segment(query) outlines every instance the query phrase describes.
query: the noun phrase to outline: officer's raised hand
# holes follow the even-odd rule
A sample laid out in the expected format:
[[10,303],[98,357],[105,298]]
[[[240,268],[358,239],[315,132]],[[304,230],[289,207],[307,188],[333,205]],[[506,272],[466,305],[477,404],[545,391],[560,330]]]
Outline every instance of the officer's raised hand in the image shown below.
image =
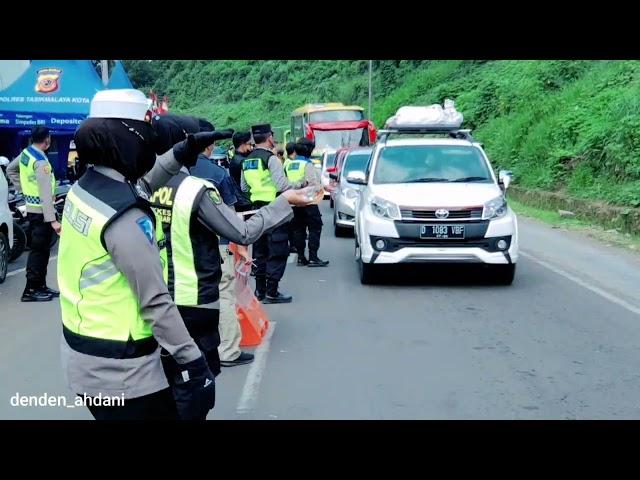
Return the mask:
[[308,187],[300,189],[292,190],[288,190],[282,193],[282,196],[286,198],[290,205],[295,206],[305,206],[319,203],[322,199],[324,195],[323,189],[319,188],[314,194],[314,196],[310,199],[308,194],[313,191],[314,187]]
[[215,377],[211,372],[203,356],[186,364],[179,365],[179,369],[174,373],[175,381],[173,388],[173,392],[176,405],[180,418],[184,420],[204,420],[207,414],[215,405]]
[[192,134],[188,134],[185,140],[178,143],[173,146],[173,152],[176,160],[186,167],[191,167],[196,164],[198,155],[208,146],[219,140],[232,138],[234,131],[231,129],[217,131],[203,132]]

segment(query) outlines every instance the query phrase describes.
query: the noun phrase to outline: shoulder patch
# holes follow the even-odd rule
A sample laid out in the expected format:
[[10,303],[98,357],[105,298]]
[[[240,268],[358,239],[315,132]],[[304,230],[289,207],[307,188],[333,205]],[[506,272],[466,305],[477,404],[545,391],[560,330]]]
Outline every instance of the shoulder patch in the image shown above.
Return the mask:
[[148,216],[144,216],[139,218],[136,222],[139,227],[152,245],[153,242],[153,224],[151,220]]
[[51,167],[50,165],[46,165],[43,167],[43,171],[47,174],[50,174],[51,172]]
[[211,200],[212,200],[215,205],[220,205],[222,202],[220,195],[217,189],[213,188],[214,189],[209,189],[207,190],[207,194]]

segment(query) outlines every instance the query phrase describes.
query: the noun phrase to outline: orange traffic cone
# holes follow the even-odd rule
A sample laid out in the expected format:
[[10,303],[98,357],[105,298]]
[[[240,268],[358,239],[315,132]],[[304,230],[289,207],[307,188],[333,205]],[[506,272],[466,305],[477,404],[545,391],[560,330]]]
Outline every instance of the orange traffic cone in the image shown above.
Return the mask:
[[249,283],[249,279],[251,268],[251,264],[243,264],[237,251],[236,245],[231,243],[229,247],[234,259],[234,264],[239,266],[236,270],[236,309],[241,329],[242,336],[240,346],[247,347],[252,347],[260,344],[269,326],[269,322],[268,317],[262,305],[255,296]]

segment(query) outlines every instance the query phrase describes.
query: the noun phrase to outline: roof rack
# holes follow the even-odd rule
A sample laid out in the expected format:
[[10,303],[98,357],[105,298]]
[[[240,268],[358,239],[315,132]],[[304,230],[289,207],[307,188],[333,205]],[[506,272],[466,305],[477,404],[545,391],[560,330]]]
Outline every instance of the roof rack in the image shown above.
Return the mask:
[[452,138],[464,140],[474,143],[475,141],[471,134],[471,130],[469,129],[438,127],[424,127],[418,126],[414,127],[408,126],[407,127],[391,128],[383,129],[378,131],[378,140],[384,143],[392,135],[422,135],[426,134],[433,135],[446,135]]

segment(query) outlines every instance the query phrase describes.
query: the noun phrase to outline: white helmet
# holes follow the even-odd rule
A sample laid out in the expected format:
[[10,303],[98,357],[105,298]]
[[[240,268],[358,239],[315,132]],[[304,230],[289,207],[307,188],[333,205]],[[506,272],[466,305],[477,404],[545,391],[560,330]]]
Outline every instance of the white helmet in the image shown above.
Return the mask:
[[9,159],[8,158],[4,156],[0,156],[0,166],[5,167],[10,163]]
[[89,118],[115,118],[137,120],[144,121],[149,109],[149,101],[141,91],[134,89],[112,89],[99,91],[95,94],[91,102]]

